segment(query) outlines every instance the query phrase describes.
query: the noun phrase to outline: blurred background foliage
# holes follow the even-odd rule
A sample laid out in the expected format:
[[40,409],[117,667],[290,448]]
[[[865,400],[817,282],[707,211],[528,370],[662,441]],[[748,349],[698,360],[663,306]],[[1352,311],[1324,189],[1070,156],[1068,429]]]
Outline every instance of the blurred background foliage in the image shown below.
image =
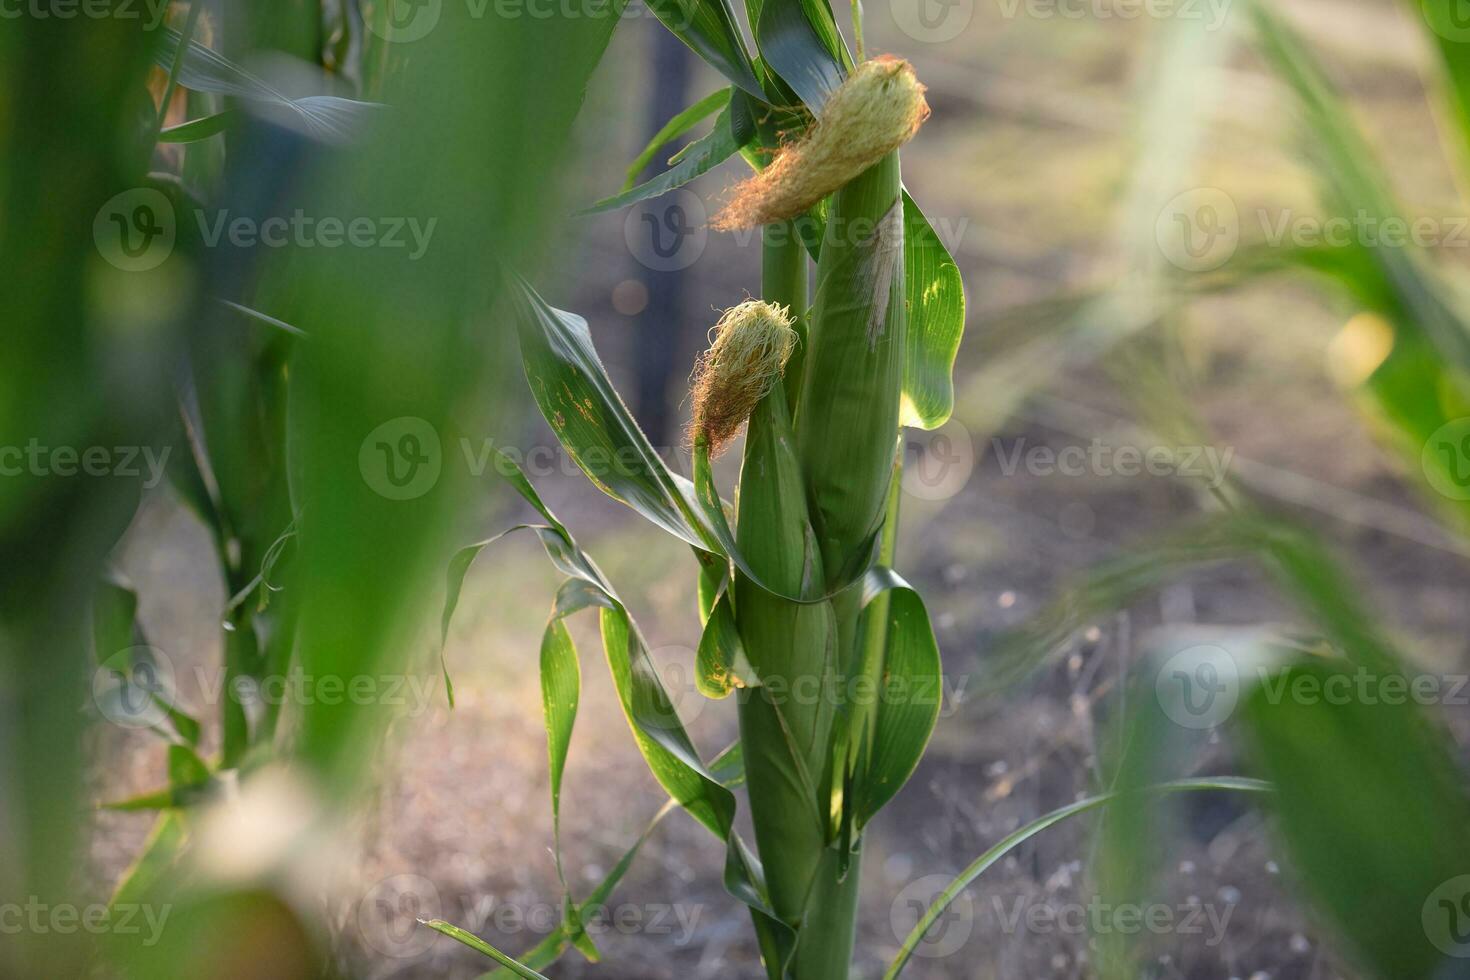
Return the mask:
[[[738,163],[631,209],[567,216],[652,174],[695,129],[624,175],[652,134],[723,81],[647,14],[532,17],[446,0],[421,6],[290,2],[168,8],[164,18],[19,16],[0,31],[0,250],[7,272],[0,445],[167,451],[167,481],[23,469],[0,480],[0,903],[170,910],[155,944],[137,935],[26,929],[0,940],[0,974],[16,975],[252,976],[478,976],[490,962],[412,921],[440,916],[515,954],[546,940],[559,920],[535,656],[553,580],[531,541],[508,540],[468,575],[443,653],[456,686],[450,711],[437,657],[444,568],[455,549],[526,516],[486,465],[492,448],[514,453],[635,610],[690,730],[710,755],[733,736],[733,712],[695,692],[696,606],[682,551],[592,490],[525,406],[497,270],[519,268],[556,305],[585,314],[618,388],[679,470],[686,373],[715,315],[758,282],[759,239],[703,231]],[[910,438],[898,566],[927,596],[944,656],[946,699],[930,755],[871,832],[855,976],[882,976],[925,908],[958,876],[966,884],[903,970],[906,977],[1446,977],[1466,975],[1463,943],[1433,924],[1470,911],[1464,791],[1467,473],[1464,171],[1470,43],[1456,0],[1165,4],[992,2],[890,0],[865,12],[866,47],[912,59],[935,113],[903,162],[971,297],[951,424]],[[659,820],[663,798],[623,731],[615,696],[590,664],[561,812],[567,871],[584,894],[617,871],[617,901],[645,911],[644,925],[599,936],[601,965],[569,953],[555,976],[761,976],[740,905],[720,888],[721,856],[687,819]],[[436,222],[425,250],[214,244],[193,209],[262,221],[295,214]],[[294,664],[308,677],[398,677],[399,696],[247,706],[219,692]],[[1201,916],[1202,932],[1029,927],[1011,911],[1128,902]],[[1428,704],[1341,704],[1272,695],[1272,684],[1362,673],[1441,682]],[[425,430],[438,438],[439,477],[427,494],[395,501],[368,477],[363,450],[428,451]],[[1164,692],[1186,653],[1186,675],[1238,669],[1235,711],[1194,729]],[[166,261],[132,269],[107,235],[144,235],[167,207],[176,218]],[[1260,776],[1276,791],[1127,795],[1165,779]],[[1118,789],[1104,817],[1026,833],[1038,817]],[[1383,239],[1391,218],[1428,221],[1422,247]],[[1169,460],[1151,474],[1120,465],[1127,447]],[[655,905],[694,922],[666,933],[647,925]],[[1346,239],[1310,234],[1332,217],[1351,219]],[[1066,449],[1091,453],[1080,474],[1055,465]],[[378,427],[409,416],[428,429]]]

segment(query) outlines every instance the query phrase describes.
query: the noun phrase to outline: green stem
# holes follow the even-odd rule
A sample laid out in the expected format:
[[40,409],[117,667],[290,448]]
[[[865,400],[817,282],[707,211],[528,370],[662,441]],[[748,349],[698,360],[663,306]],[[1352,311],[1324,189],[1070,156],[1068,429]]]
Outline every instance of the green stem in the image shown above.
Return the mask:
[[[736,617],[742,643],[763,685],[740,693],[739,713],[756,843],[764,866],[772,906],[778,917],[794,926],[800,922],[825,842],[828,804],[817,788],[827,767],[821,753],[830,737],[832,710],[826,699],[805,697],[807,691],[827,678],[832,662],[831,612],[827,605],[800,605],[773,595],[741,576],[735,583]],[[762,579],[791,594],[801,593],[811,577],[821,582],[820,559],[810,530],[785,387],[780,385],[761,401],[749,421],[738,502],[737,540],[743,553]],[[763,299],[799,313],[806,305],[806,257],[790,225],[766,229],[763,245]]]
[[[861,613],[861,633],[865,640],[858,669],[863,681],[854,688],[863,691],[880,691],[886,655],[887,626],[891,594],[884,590]],[[901,497],[902,454],[901,445],[895,453],[893,470],[877,562],[881,566],[892,567],[895,557]],[[878,706],[875,699],[873,703],[855,706],[850,732],[852,736],[851,751],[855,753],[859,750],[857,739],[862,738],[866,748],[871,751]]]
[[249,747],[250,737],[248,716],[241,694],[235,687],[243,677],[259,681],[258,670],[259,648],[247,603],[232,613],[226,622],[223,633],[225,672],[221,711],[223,741],[221,769],[238,768]]
[[203,11],[204,3],[200,0],[192,0],[180,38],[178,47],[167,80],[159,108],[153,136],[153,143],[156,144],[165,124],[169,105],[177,88],[179,76],[198,21]]
[[[891,557],[897,526],[894,457],[898,428],[906,325],[899,162],[895,152],[852,180],[832,197],[825,226],[803,371],[796,437],[810,520],[829,588],[853,583],[831,600],[837,641],[833,656],[839,692],[858,690],[852,684],[860,672],[882,677],[882,629],[865,649],[858,649],[859,628],[864,614],[861,587],[854,580],[879,547]],[[858,884],[860,841],[847,842],[829,824],[830,843],[818,863],[791,971],[795,980],[845,980],[851,963]],[[850,704],[845,723],[864,726],[865,706]],[[841,769],[828,777],[841,786]],[[876,622],[887,620],[880,607]],[[846,759],[829,762],[834,769]]]

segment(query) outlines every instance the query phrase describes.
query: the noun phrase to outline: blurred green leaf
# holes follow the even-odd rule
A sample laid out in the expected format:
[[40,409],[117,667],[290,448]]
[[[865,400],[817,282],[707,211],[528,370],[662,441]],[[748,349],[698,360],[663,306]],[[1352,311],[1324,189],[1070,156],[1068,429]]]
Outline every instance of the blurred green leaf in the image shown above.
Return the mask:
[[[181,84],[191,90],[233,96],[273,111],[270,118],[284,124],[296,126],[309,136],[331,143],[345,142],[355,137],[383,106],[379,104],[321,95],[292,99],[199,42],[190,40],[178,77]],[[171,68],[181,40],[180,32],[165,27],[154,57],[161,67]]]
[[[884,980],[894,980],[902,971],[928,932],[957,897],[981,874],[1020,844],[1070,817],[1106,806],[1122,798],[1120,794],[1108,793],[1084,799],[1057,809],[1015,830],[975,860],[938,896],[905,939],[897,957],[884,974]],[[1255,793],[1268,793],[1274,788],[1270,784],[1258,780],[1228,777],[1209,779],[1180,780],[1146,788],[1143,792],[1152,795],[1205,791],[1231,791]]]
[[226,110],[160,130],[159,142],[180,144],[200,141],[226,131],[235,116],[232,111]]
[[[1393,980],[1434,977],[1443,957],[1425,930],[1446,916],[1433,900],[1454,877],[1470,875],[1470,846],[1465,837],[1470,808],[1447,733],[1434,728],[1407,696],[1397,704],[1387,693],[1373,701],[1325,696],[1296,698],[1291,693],[1305,683],[1317,692],[1353,691],[1358,673],[1340,664],[1304,662],[1260,683],[1245,701],[1244,716],[1254,757],[1278,792],[1272,802],[1294,871],[1319,909],[1324,910],[1375,976]],[[1447,901],[1458,903],[1470,887],[1446,893]],[[1398,674],[1407,693],[1410,679]],[[1463,915],[1456,903],[1448,914]]]

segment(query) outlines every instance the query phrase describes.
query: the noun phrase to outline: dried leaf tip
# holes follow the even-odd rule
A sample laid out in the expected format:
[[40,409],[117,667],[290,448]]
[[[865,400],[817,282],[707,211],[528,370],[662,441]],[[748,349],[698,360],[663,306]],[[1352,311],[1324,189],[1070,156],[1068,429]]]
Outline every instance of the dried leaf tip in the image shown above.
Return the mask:
[[758,300],[749,300],[726,311],[712,332],[716,335],[711,347],[700,357],[695,369],[692,390],[694,404],[690,434],[691,442],[706,440],[712,458],[718,455],[749,417],[763,397],[781,380],[785,366],[798,340],[787,309]]
[[859,64],[829,99],[818,120],[802,139],[782,148],[768,167],[736,186],[727,205],[710,222],[717,231],[748,228],[798,216],[911,139],[931,112],[924,96],[925,89],[906,60],[886,55]]

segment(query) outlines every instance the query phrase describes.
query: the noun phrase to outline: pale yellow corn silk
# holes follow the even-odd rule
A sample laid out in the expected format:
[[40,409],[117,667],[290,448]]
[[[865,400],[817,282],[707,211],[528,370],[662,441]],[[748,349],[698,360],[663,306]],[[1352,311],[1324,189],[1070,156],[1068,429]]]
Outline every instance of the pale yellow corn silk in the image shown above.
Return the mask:
[[787,309],[758,300],[749,300],[726,311],[712,332],[715,336],[711,347],[701,356],[695,367],[692,390],[694,404],[690,435],[691,443],[703,436],[713,457],[719,454],[764,397],[779,382],[798,338]]
[[805,137],[782,148],[767,167],[733,188],[728,202],[710,224],[719,231],[753,227],[798,216],[911,139],[931,112],[911,65],[903,59],[885,55],[860,64],[829,99],[821,115]]

